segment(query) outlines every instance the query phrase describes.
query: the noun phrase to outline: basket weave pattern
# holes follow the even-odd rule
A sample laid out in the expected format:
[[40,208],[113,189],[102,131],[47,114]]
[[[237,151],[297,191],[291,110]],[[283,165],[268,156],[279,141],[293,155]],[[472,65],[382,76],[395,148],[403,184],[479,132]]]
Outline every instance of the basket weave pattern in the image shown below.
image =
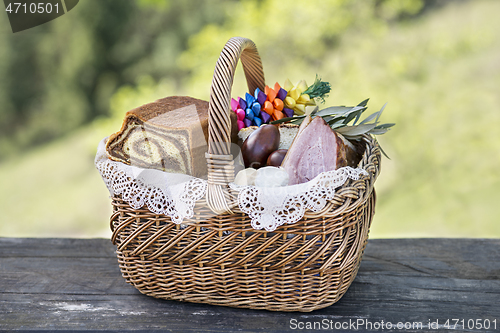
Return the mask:
[[[124,278],[144,294],[159,298],[236,307],[280,311],[310,311],[328,306],[339,300],[355,278],[367,240],[375,204],[374,183],[379,173],[380,151],[377,142],[369,136],[363,137],[366,147],[360,166],[369,173],[358,180],[350,179],[336,191],[335,197],[319,212],[306,211],[303,219],[293,224],[282,225],[273,232],[252,229],[248,216],[239,210],[234,195],[227,186],[232,168],[226,164],[213,161],[227,161],[229,135],[229,118],[227,114],[233,75],[239,55],[247,49],[251,51],[243,64],[250,88],[263,85],[262,67],[254,44],[247,39],[238,38],[229,40],[220,57],[225,59],[224,51],[228,49],[234,54],[229,67],[217,63],[209,109],[209,129],[213,139],[216,135],[218,144],[209,141],[209,153],[207,157],[209,168],[207,198],[196,203],[194,216],[180,225],[173,223],[169,216],[152,213],[145,206],[135,210],[117,194],[112,199],[113,213],[110,220],[113,242],[116,246],[119,265]],[[223,84],[216,76],[225,71],[229,79]],[[225,86],[225,94],[213,92]]]
[[379,171],[380,153],[374,141],[367,139],[367,150],[361,165],[371,175],[358,180],[350,180],[336,192],[334,199],[330,201],[322,212],[307,212],[303,220],[291,225],[283,225],[271,233],[252,229],[248,216],[242,213],[226,214],[215,216],[202,199],[197,203],[195,216],[185,221],[184,226],[173,224],[168,216],[151,213],[146,207],[135,211],[117,195],[113,199],[114,214],[111,219],[112,239],[116,245],[120,268],[125,279],[143,293],[154,297],[237,307],[283,311],[310,311],[328,306],[340,299],[354,279],[367,241],[369,228],[374,213],[375,195],[372,185]]

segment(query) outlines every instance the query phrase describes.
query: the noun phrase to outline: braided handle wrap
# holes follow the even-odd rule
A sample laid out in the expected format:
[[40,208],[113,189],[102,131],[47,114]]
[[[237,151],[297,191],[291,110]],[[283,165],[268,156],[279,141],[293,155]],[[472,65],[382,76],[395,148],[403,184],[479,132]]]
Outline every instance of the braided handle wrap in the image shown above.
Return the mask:
[[227,212],[232,213],[231,209],[237,204],[236,197],[231,193],[227,184],[234,180],[234,172],[233,157],[230,152],[231,140],[230,101],[234,74],[239,58],[241,61],[249,90],[252,94],[258,88],[264,91],[265,81],[261,60],[255,45],[250,39],[235,37],[229,40],[224,47],[217,61],[212,82],[209,103],[209,123],[208,128],[209,134],[208,151],[206,155],[208,171],[208,185],[206,199],[207,205],[214,213],[219,214]]

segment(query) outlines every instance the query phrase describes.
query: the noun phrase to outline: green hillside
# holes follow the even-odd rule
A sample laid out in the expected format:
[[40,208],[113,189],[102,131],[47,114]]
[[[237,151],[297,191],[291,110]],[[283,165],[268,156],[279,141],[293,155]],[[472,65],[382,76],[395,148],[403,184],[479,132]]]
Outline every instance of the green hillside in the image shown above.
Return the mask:
[[[471,1],[452,4],[424,14],[415,19],[376,29],[370,35],[354,29],[343,35],[336,46],[322,50],[321,62],[286,63],[279,67],[280,59],[270,56],[272,44],[259,43],[265,36],[247,36],[255,41],[262,56],[268,82],[305,79],[311,83],[317,72],[334,87],[326,105],[355,104],[370,96],[369,109],[373,112],[388,102],[382,121],[398,123],[393,129],[378,139],[391,159],[383,159],[381,175],[375,186],[379,195],[370,237],[500,237],[500,171],[500,137],[498,133],[500,122],[500,22],[497,18],[500,8],[500,1]],[[193,72],[191,84],[181,90],[172,82],[156,82],[146,77],[136,85],[120,88],[111,100],[112,118],[102,118],[57,141],[23,154],[0,164],[0,204],[1,212],[0,237],[40,237],[45,236],[108,237],[110,208],[107,190],[93,164],[95,149],[102,138],[119,129],[124,111],[157,98],[180,93],[206,98],[210,82],[206,73],[212,72],[217,55],[223,45],[212,45],[210,49],[199,50],[194,42],[180,58],[179,65]],[[205,63],[202,68],[187,68],[186,59],[192,64],[199,52],[204,52]],[[243,95],[244,89],[241,70],[236,78],[233,96]],[[221,39],[236,34],[231,24],[217,28]],[[203,30],[191,40],[196,41],[208,33]]]

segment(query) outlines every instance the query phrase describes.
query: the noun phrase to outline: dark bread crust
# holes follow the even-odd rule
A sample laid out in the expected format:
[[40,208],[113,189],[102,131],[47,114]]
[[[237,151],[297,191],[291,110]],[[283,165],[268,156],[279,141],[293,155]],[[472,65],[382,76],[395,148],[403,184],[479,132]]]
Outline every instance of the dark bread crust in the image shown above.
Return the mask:
[[[126,112],[120,131],[110,135],[106,143],[106,150],[107,154],[110,159],[128,164],[131,164],[130,157],[123,149],[123,145],[128,135],[127,131],[132,125],[141,126],[147,123],[149,127],[154,127],[156,131],[171,131],[182,130],[186,128],[186,120],[181,113],[177,112],[172,113],[166,117],[161,115],[185,107],[193,105],[195,106],[203,133],[205,143],[208,143],[208,110],[209,102],[186,96],[170,96],[141,106],[130,111]],[[230,112],[231,126],[231,142],[237,143],[237,118],[235,112]],[[206,164],[204,155],[200,158],[200,153],[196,152],[193,157],[200,159]],[[157,168],[154,165],[150,168]]]
[[[153,119],[158,119],[160,115],[162,115],[167,112],[171,111],[194,104],[200,120],[202,129],[205,136],[205,141],[208,142],[208,107],[209,103],[205,101],[185,96],[173,96],[157,100],[157,101],[143,105],[127,112],[122,127],[122,131],[125,125],[128,117],[134,117],[144,123]],[[156,124],[161,127],[178,128],[183,128],[185,123],[183,117],[169,117],[168,122],[160,122]]]

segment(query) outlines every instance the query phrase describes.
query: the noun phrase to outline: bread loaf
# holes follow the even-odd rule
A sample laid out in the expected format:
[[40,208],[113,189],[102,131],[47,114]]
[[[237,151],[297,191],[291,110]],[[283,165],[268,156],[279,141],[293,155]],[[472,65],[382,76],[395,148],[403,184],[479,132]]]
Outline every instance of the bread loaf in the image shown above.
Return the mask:
[[[110,136],[106,145],[107,154],[110,159],[143,168],[151,168],[173,173],[182,173],[205,179],[207,172],[205,154],[208,148],[208,102],[190,97],[175,96],[161,99],[137,108],[127,112],[120,131]],[[237,142],[237,130],[236,115],[231,111],[231,126],[232,142]]]

